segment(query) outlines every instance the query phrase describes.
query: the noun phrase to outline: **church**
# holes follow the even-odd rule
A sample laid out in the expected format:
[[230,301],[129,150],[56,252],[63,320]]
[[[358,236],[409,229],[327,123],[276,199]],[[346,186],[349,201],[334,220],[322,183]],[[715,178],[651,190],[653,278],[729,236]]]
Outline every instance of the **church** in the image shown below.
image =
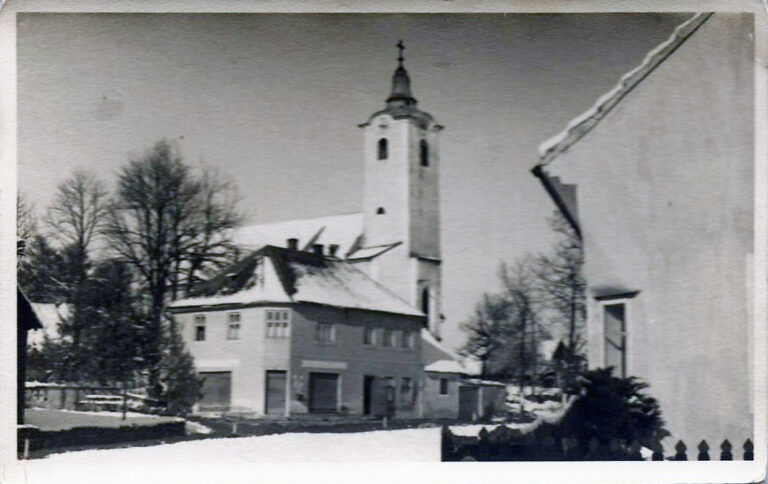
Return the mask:
[[439,371],[425,371],[425,365],[453,360],[452,372],[461,371],[458,356],[440,344],[441,308],[441,270],[439,188],[439,137],[443,127],[429,114],[418,107],[404,63],[402,42],[387,104],[359,125],[363,135],[364,194],[360,213],[248,226],[238,229],[233,238],[236,243],[252,252],[239,263],[211,280],[192,296],[172,303],[168,311],[175,318],[205,384],[198,410],[246,411],[258,415],[286,416],[315,412],[419,418],[425,416],[423,388],[436,388],[436,395],[426,397],[426,404],[443,399],[457,414],[461,399],[465,414],[480,415],[482,384],[471,389],[458,378],[442,377]]

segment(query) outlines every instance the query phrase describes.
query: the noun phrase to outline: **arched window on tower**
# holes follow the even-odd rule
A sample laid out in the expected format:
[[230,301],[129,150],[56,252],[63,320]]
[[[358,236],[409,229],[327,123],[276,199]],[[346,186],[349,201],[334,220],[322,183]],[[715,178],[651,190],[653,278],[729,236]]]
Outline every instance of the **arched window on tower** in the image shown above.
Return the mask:
[[420,158],[421,166],[425,167],[429,167],[429,146],[426,140],[421,139],[420,144]]
[[430,315],[430,292],[429,287],[423,287],[421,294],[421,308],[422,312],[426,315],[429,321]]
[[378,159],[381,160],[386,160],[388,157],[388,140],[385,138],[381,138],[378,142]]
[[382,215],[386,213],[384,207],[379,207],[377,210],[377,215]]

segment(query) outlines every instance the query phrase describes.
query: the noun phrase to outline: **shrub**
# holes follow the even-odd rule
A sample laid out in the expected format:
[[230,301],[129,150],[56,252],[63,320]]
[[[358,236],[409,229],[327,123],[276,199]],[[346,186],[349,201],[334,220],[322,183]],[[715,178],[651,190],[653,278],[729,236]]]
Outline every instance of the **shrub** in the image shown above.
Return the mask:
[[613,367],[597,369],[585,373],[580,383],[580,396],[572,405],[562,423],[564,434],[586,443],[595,438],[601,443],[607,443],[614,439],[623,440],[628,444],[635,440],[647,447],[652,448],[655,442],[670,434],[665,429],[661,410],[657,400],[645,392],[649,385],[636,377],[619,378],[612,375]]

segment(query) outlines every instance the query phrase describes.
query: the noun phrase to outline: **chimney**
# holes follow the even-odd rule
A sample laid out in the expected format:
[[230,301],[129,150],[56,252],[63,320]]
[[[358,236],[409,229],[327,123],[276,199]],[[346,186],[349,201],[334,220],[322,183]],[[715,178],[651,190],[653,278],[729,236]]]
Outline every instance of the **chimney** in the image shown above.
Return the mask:
[[318,256],[322,256],[323,254],[323,244],[313,244],[312,249],[313,249],[313,253]]
[[329,246],[329,250],[328,252],[331,257],[335,257],[339,248],[339,245],[337,244],[332,244]]
[[287,248],[291,250],[298,250],[298,244],[299,240],[296,238],[288,238],[287,241]]

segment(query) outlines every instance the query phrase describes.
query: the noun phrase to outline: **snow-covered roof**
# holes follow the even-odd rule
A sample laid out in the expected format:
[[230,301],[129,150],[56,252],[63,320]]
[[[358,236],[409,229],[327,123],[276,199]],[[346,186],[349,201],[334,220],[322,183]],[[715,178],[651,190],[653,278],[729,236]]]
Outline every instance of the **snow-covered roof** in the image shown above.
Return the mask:
[[670,37],[649,52],[640,65],[623,75],[618,83],[610,90],[603,95],[586,111],[569,122],[564,130],[539,145],[540,165],[546,165],[581,139],[590,131],[631,91],[670,55],[710,17],[713,13],[696,13],[676,28]]
[[28,336],[27,344],[31,346],[37,346],[42,345],[45,336],[53,340],[59,339],[58,325],[61,320],[69,316],[70,312],[69,306],[65,304],[37,303],[32,302],[31,305],[34,311],[42,325],[42,329],[30,332]]
[[453,373],[466,374],[466,370],[460,362],[456,360],[440,360],[432,363],[424,367],[424,371],[430,372],[445,373]]
[[195,296],[176,301],[170,305],[171,309],[224,305],[248,305],[266,303],[312,303],[338,307],[385,312],[420,317],[426,317],[422,312],[405,301],[358,269],[351,263],[339,259],[320,256],[307,252],[268,246],[253,253],[233,267],[224,271],[213,279],[202,285]]
[[285,248],[288,238],[296,238],[300,249],[304,247],[317,236],[313,243],[329,246],[333,244],[339,245],[338,255],[343,257],[354,245],[363,232],[363,213],[358,213],[346,214],[251,225],[238,228],[233,233],[233,241],[239,245],[254,250],[269,245]]

